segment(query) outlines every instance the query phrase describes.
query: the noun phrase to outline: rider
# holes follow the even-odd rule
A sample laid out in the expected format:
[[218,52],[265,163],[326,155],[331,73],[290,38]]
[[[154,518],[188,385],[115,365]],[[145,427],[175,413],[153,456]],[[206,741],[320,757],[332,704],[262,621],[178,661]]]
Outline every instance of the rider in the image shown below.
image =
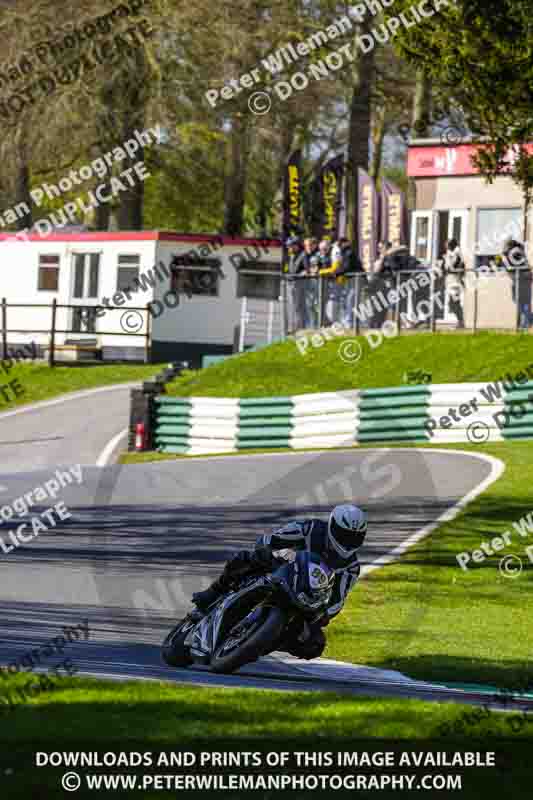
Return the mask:
[[207,590],[193,594],[192,600],[200,611],[205,611],[221,596],[237,585],[243,578],[256,574],[265,574],[272,571],[286,560],[291,560],[295,550],[305,549],[319,556],[336,573],[330,605],[325,614],[311,623],[306,623],[303,629],[289,632],[287,646],[279,647],[300,658],[311,659],[319,657],[325,648],[326,640],[322,629],[342,610],[346,597],[359,578],[360,565],[355,551],[363,544],[367,530],[367,518],[365,512],[355,505],[345,504],[336,506],[332,511],[327,522],[314,518],[291,522],[272,533],[259,536],[254,551],[242,550],[228,561],[220,577]]

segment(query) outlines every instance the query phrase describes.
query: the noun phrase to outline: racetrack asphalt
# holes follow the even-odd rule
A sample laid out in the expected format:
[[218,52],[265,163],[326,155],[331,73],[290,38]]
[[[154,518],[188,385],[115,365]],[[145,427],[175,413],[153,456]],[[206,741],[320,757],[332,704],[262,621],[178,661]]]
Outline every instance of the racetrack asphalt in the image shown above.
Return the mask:
[[[56,499],[64,502],[73,516],[9,553],[0,553],[0,663],[7,664],[60,633],[62,626],[89,620],[90,641],[71,643],[65,651],[81,673],[117,678],[160,679],[215,685],[348,691],[352,693],[458,699],[449,689],[417,686],[367,670],[358,673],[359,681],[318,661],[314,672],[279,653],[230,676],[211,676],[203,670],[176,671],[161,664],[158,647],[169,628],[189,609],[191,592],[207,587],[234,550],[252,546],[257,536],[299,516],[314,515],[324,518],[333,504],[351,500],[364,506],[369,512],[369,543],[359,552],[366,569],[451,512],[463,497],[497,478],[499,463],[476,455],[446,451],[404,449],[351,450],[191,459],[99,468],[94,466],[105,443],[127,425],[127,387],[118,387],[21,413],[0,416],[0,447],[7,456],[0,477],[0,507],[53,478],[55,470],[82,464],[82,483],[63,487]],[[0,522],[0,534],[3,538],[28,516],[13,522]],[[415,636],[419,616],[407,621]],[[473,693],[460,696],[463,701],[478,702]],[[35,515],[51,502],[31,510]],[[41,668],[52,666],[49,659]]]

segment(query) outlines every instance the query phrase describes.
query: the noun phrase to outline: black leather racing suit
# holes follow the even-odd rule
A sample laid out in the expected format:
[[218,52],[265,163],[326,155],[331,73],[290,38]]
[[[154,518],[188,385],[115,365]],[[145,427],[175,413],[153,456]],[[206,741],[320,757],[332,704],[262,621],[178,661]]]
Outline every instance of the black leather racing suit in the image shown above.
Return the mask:
[[322,628],[341,611],[348,594],[358,580],[360,572],[360,564],[355,554],[347,560],[328,545],[328,527],[327,523],[315,518],[293,521],[270,534],[263,535],[258,538],[254,551],[241,551],[228,561],[221,577],[223,582],[232,582],[236,579],[255,573],[260,574],[271,572],[285,559],[290,559],[292,551],[306,549],[318,555],[335,573],[335,581],[330,605],[324,617],[312,626],[306,624],[304,630],[290,631],[285,646],[279,647],[298,657],[309,659],[320,656],[325,647],[326,641]]

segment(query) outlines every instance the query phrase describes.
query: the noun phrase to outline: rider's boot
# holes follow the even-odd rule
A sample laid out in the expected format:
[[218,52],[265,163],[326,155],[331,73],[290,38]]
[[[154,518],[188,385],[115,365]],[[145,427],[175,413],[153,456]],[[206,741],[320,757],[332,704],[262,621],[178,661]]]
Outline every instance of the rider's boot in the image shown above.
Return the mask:
[[231,587],[227,577],[223,574],[216,580],[204,591],[193,593],[192,598],[193,602],[199,610],[204,612],[224,594]]
[[225,567],[220,577],[211,584],[207,589],[202,592],[193,593],[192,600],[200,611],[205,611],[224,594],[234,587],[243,578],[248,575],[265,571],[265,560],[260,551],[253,552],[241,551],[226,563]]

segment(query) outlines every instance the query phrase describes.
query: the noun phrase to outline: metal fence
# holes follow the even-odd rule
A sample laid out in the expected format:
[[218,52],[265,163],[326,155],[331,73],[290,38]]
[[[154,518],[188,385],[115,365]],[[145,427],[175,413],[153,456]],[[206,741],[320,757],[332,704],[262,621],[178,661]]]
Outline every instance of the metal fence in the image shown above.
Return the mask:
[[[105,306],[105,312],[121,311],[122,315],[137,312],[139,319],[134,321],[139,330],[126,330],[124,321],[113,330],[95,330],[95,319],[101,306],[87,306],[57,303],[55,299],[49,304],[27,303],[10,303],[4,297],[1,302],[1,338],[2,358],[7,358],[10,350],[22,343],[21,337],[37,337],[36,344],[42,357],[47,358],[50,367],[56,365],[58,352],[66,350],[96,354],[100,350],[99,337],[141,337],[144,341],[144,352],[143,361],[149,364],[151,360],[151,343],[152,339],[151,318],[148,307],[121,307]],[[81,337],[76,341],[68,341],[58,342],[58,335],[70,335]],[[11,328],[9,311],[17,309],[16,321]],[[11,334],[18,336],[16,344],[8,340]],[[20,314],[23,309],[29,309],[29,315]],[[26,318],[29,324],[25,327],[20,326]],[[69,309],[73,314],[68,314]]]
[[402,271],[372,275],[361,273],[346,275],[340,278],[299,276],[281,276],[281,301],[285,335],[304,329],[315,329],[335,325],[358,333],[363,329],[377,329],[394,322],[398,333],[404,330],[429,330],[459,329],[474,332],[480,329],[507,330],[529,330],[531,323],[531,273],[529,269],[517,269],[512,272],[472,270],[445,274],[437,270],[425,268],[412,271]]

